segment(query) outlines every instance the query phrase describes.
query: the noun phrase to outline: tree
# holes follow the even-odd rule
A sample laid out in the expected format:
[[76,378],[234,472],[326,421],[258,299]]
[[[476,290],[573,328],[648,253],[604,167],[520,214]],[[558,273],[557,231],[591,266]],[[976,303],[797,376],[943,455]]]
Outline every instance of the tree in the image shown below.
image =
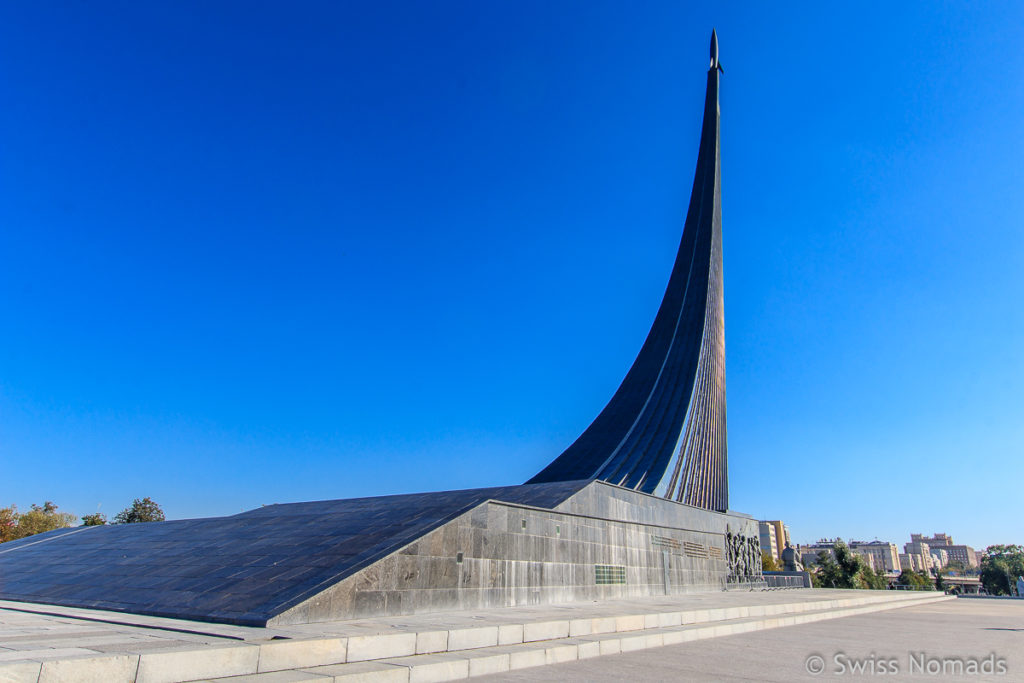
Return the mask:
[[762,551],[762,571],[780,571],[780,567],[775,557],[768,551]]
[[150,498],[148,497],[142,499],[134,499],[132,505],[118,513],[114,518],[113,523],[117,524],[151,522],[165,520],[165,516],[160,506]]
[[851,551],[841,539],[837,539],[833,546],[833,553],[823,553],[818,556],[817,580],[816,587],[849,589],[862,587],[861,574],[866,567],[860,557]]
[[959,574],[961,575],[966,574],[968,569],[961,561],[957,560],[951,560],[945,567],[951,575],[955,575]]
[[18,537],[20,538],[61,528],[71,527],[76,520],[75,516],[69,513],[57,512],[58,506],[50,501],[46,501],[43,506],[32,504],[29,511],[21,515],[18,521]]
[[[885,574],[876,572],[869,567],[861,556],[851,550],[841,539],[836,539],[831,553],[823,552],[813,561],[816,566],[811,569],[812,585],[817,588],[868,589],[884,589],[888,586]],[[805,558],[805,562],[812,562],[811,558]]]
[[840,588],[860,588],[860,577],[867,567],[861,557],[851,551],[841,539],[837,539],[833,547],[835,556],[835,562],[837,566],[840,578],[835,587]]
[[874,570],[869,566],[865,566],[862,570],[860,579],[862,584],[862,588],[874,590],[884,590],[889,586],[884,572],[878,572]]
[[19,514],[15,505],[0,509],[0,542],[14,540],[41,533],[72,526],[76,518],[73,514],[58,512],[58,506],[47,500],[43,505],[32,504],[27,512]]
[[83,526],[88,526],[107,525],[107,519],[104,514],[98,512],[86,515],[81,518]]
[[1024,547],[1017,545],[994,545],[986,548],[982,555],[980,579],[986,591],[992,595],[1013,595],[1017,577],[1024,575]]
[[13,505],[5,508],[0,508],[0,543],[16,539],[16,529],[19,516],[16,506]]
[[932,590],[932,583],[930,577],[924,572],[907,569],[902,571],[897,581],[901,585],[905,586],[913,590]]
[[840,568],[830,553],[823,553],[818,556],[814,582],[815,587],[830,588],[837,588],[848,587],[843,585],[845,583]]

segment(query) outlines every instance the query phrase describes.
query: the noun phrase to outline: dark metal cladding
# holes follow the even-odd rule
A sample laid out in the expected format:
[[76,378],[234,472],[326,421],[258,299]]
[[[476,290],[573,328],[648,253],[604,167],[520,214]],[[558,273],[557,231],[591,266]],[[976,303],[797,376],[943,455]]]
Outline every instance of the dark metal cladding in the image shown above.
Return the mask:
[[677,256],[662,303],[646,340],[629,372],[608,404],[591,425],[565,452],[527,483],[535,483],[595,478],[711,510],[728,510],[724,319],[723,295],[718,93],[721,68],[718,61],[717,37],[713,31],[701,140],[691,199]]
[[272,505],[226,517],[62,529],[0,544],[0,599],[263,627],[273,617],[368,566],[489,499],[548,509],[555,507],[589,483],[585,481]]

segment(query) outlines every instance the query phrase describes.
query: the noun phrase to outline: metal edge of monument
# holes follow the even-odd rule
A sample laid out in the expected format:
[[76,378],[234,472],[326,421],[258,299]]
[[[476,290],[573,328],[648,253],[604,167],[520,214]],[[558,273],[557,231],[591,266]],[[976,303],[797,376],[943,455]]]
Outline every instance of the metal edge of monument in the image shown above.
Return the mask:
[[663,301],[648,336],[626,378],[600,415],[566,451],[524,485],[493,488],[273,505],[226,517],[63,529],[0,544],[0,599],[256,626],[292,624],[433,611],[661,595],[763,585],[756,520],[728,509],[718,88],[721,70],[713,31],[700,145],[693,188],[679,249]]
[[527,483],[593,478],[700,507],[725,512],[728,508],[724,325],[718,92],[721,68],[718,62],[717,37],[713,32],[699,154],[692,192],[681,241],[664,298],[647,338],[626,377],[603,411],[569,448]]

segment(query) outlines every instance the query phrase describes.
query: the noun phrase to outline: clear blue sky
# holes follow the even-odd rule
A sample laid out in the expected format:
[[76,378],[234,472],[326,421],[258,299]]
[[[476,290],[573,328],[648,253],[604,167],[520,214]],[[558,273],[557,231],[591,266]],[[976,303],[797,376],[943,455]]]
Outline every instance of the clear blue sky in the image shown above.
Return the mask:
[[695,163],[711,26],[720,35],[725,275],[731,501],[736,510],[788,521],[798,542],[829,536],[906,541],[910,532],[944,531],[972,545],[1024,541],[1020,504],[1024,415],[1024,5],[1017,3],[620,3],[520,1],[463,3],[21,2],[0,7],[0,440],[0,504],[54,501],[70,512],[117,512],[135,497],[152,496],[174,518],[232,513],[266,503],[519,483],[567,447],[598,413],[629,368],[660,303],[680,234]]

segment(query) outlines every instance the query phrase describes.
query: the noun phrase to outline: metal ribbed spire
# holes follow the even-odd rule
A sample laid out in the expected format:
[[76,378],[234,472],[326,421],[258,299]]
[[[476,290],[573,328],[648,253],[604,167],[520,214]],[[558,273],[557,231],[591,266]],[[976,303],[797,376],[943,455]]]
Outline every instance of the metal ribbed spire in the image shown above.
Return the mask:
[[700,147],[690,203],[677,256],[660,309],[641,350],[618,390],[598,417],[570,447],[528,483],[594,478],[709,509],[725,511],[728,506],[724,323],[722,256],[718,94],[720,73],[717,34],[713,31]]

